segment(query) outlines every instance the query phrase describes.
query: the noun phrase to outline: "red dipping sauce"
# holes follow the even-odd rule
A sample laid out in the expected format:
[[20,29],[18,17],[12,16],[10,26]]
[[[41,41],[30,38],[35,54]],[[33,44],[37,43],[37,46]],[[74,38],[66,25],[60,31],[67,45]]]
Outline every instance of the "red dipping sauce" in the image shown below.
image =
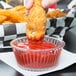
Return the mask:
[[[36,69],[40,69],[49,68],[56,65],[58,62],[59,57],[60,55],[61,49],[54,50],[56,49],[53,50],[53,48],[55,48],[59,47],[55,44],[45,40],[36,42],[34,42],[26,40],[27,41],[16,43],[15,42],[15,46],[18,47],[16,48],[13,47],[14,53],[16,57],[16,59],[19,65],[25,68]],[[18,48],[22,48],[20,49],[16,49]],[[20,50],[23,49],[25,50]],[[50,50],[51,48],[52,50]]]

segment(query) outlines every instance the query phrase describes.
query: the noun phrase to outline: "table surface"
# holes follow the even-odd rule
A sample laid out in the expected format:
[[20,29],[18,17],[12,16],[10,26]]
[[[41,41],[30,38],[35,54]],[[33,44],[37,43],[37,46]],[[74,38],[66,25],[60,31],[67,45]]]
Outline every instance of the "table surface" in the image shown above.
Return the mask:
[[[13,68],[8,65],[5,63],[1,61],[0,62],[0,76],[24,76],[21,74]],[[46,74],[45,75],[46,76],[76,76],[76,64],[74,64],[65,69],[58,71]],[[9,52],[12,52],[12,49],[0,49],[0,53],[7,52],[5,53]],[[44,76],[44,75],[40,75],[43,76]],[[73,52],[73,51],[72,50],[72,52]]]

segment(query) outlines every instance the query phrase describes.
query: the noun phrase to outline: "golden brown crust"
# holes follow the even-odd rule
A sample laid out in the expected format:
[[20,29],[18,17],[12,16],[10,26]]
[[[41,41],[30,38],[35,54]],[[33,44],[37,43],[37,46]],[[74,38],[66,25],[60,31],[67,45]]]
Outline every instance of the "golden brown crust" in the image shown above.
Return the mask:
[[57,9],[58,10],[51,11],[47,13],[47,18],[56,18],[66,16],[68,14],[61,12],[63,11],[61,11]]
[[39,40],[43,38],[45,34],[46,26],[46,14],[44,8],[42,8],[41,4],[41,0],[34,0],[34,4],[32,8],[30,10],[28,17],[28,23],[26,27],[26,32],[28,39],[35,40]]

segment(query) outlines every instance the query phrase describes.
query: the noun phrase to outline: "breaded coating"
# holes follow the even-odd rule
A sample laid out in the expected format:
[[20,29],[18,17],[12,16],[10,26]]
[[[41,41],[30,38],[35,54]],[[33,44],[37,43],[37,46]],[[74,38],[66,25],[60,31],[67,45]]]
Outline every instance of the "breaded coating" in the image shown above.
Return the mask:
[[64,13],[61,11],[57,9],[58,10],[54,10],[47,13],[47,18],[54,18],[63,17],[67,15],[68,14]]
[[41,5],[41,1],[43,0],[34,0],[34,3],[32,8],[30,9],[28,17],[28,21],[26,22],[28,22],[26,26],[26,34],[28,38],[28,39],[33,40],[39,40],[43,39],[44,35],[45,35],[46,27],[46,21],[47,17],[46,19],[46,13],[44,9]]

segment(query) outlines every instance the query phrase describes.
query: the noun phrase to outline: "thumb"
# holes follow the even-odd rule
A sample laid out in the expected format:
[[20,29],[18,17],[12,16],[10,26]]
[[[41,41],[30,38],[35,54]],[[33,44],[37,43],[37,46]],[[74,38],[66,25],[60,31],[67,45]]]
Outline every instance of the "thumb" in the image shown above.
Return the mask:
[[28,10],[32,7],[33,3],[33,0],[26,0],[26,9],[28,9]]

